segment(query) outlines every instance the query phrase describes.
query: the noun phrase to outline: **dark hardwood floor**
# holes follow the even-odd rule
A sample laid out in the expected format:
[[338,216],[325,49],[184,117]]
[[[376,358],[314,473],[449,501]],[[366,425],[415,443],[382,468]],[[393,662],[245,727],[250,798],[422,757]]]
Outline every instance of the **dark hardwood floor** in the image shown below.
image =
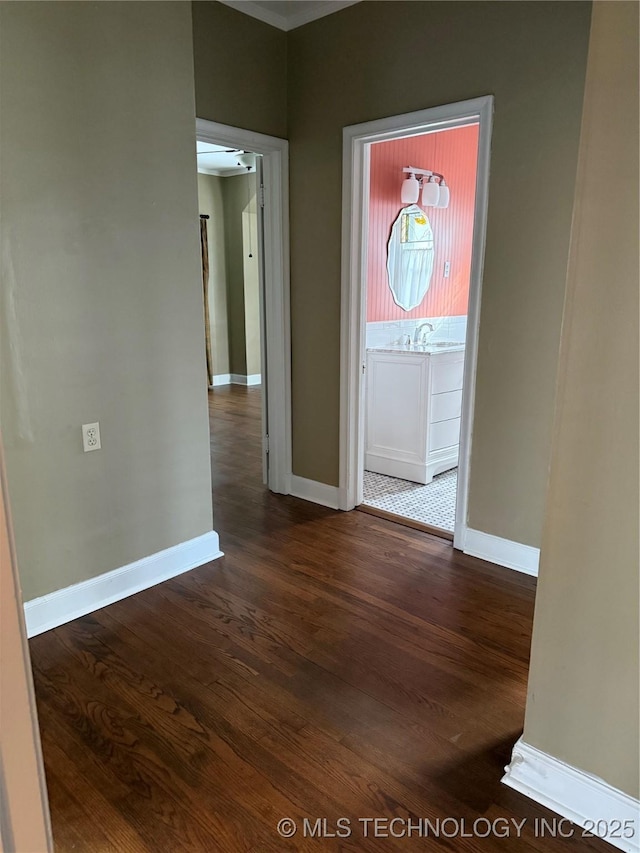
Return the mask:
[[[608,850],[602,841],[536,837],[535,819],[554,815],[500,784],[501,772],[522,729],[535,580],[456,553],[448,542],[360,512],[338,513],[297,499],[272,495],[261,484],[259,389],[232,386],[210,393],[215,519],[225,557],[30,641],[57,851],[166,851],[401,850],[495,851]],[[503,819],[527,820],[519,837],[512,823],[509,837],[474,837],[473,821],[485,817],[504,833]],[[334,833],[337,818],[351,819],[351,837],[304,837],[304,819],[327,818],[318,828]],[[278,835],[277,824],[283,818],[295,819],[299,831],[289,840]],[[424,837],[424,817],[441,828],[441,837]],[[394,825],[357,822],[359,818],[400,818]]]

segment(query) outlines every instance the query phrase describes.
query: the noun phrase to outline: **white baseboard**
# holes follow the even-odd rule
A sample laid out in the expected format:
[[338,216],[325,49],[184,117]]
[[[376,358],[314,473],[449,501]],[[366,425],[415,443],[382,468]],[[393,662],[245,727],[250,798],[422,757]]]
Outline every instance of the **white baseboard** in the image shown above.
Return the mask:
[[[565,763],[531,746],[519,739],[513,748],[512,759],[502,780],[505,784],[596,835],[603,838],[618,849],[631,853],[640,852],[640,802],[608,784],[603,780]],[[574,835],[581,835],[583,830],[576,830]],[[627,834],[632,836],[625,839],[625,825]]]
[[209,387],[211,388],[224,385],[235,384],[248,386],[261,385],[262,383],[262,379],[261,374],[244,375],[238,374],[220,374],[213,377],[213,384]]
[[539,549],[508,540],[479,531],[467,528],[464,537],[462,550],[466,554],[477,557],[501,566],[519,571],[537,577],[540,552]]
[[334,509],[338,509],[340,505],[338,487],[332,486],[300,477],[295,475],[291,475],[290,494],[296,497],[306,500]]
[[236,374],[231,374],[230,377],[231,384],[236,384],[249,386],[260,385],[261,383],[261,374],[244,375]]
[[101,608],[222,556],[219,546],[219,536],[214,530],[201,536],[136,561],[125,566],[26,602],[24,606],[27,633],[28,637],[32,637]]
[[221,374],[213,376],[213,383],[210,387],[214,387],[226,385],[231,384],[231,374]]

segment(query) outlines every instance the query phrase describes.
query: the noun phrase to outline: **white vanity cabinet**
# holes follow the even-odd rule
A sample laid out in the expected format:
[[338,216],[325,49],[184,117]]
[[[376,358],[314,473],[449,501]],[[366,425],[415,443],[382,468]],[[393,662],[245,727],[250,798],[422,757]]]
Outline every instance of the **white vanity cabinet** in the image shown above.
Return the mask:
[[425,484],[431,482],[433,476],[457,466],[458,462],[464,359],[464,346],[448,350],[425,351],[394,349],[369,349],[366,356],[366,403],[365,470]]

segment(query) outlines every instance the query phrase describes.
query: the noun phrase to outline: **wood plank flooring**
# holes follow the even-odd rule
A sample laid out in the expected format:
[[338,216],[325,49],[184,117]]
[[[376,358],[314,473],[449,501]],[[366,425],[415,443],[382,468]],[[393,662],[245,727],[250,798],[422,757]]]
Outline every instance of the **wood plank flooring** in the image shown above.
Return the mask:
[[[500,784],[501,772],[522,729],[535,580],[456,553],[448,542],[361,512],[339,513],[297,499],[272,495],[261,486],[260,389],[231,386],[210,393],[215,522],[226,557],[31,640],[31,645],[56,851],[113,851],[381,851],[407,850],[487,851],[608,850],[604,843],[591,839],[536,837],[535,819],[554,815]],[[528,820],[519,833],[511,823],[509,837],[474,837],[473,821],[479,818]],[[338,818],[350,819],[350,837],[304,837],[305,817],[317,831],[335,832]],[[299,831],[290,839],[279,836],[276,826],[283,817],[295,820]],[[435,828],[446,817],[442,837],[424,837],[425,817]],[[358,822],[359,818],[401,819],[394,824]]]

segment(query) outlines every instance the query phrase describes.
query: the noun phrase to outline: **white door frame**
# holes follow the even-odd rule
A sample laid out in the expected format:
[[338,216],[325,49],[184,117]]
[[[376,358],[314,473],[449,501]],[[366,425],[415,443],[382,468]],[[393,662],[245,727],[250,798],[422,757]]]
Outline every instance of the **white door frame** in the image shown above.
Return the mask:
[[196,137],[198,141],[209,142],[246,150],[262,155],[264,206],[262,210],[264,233],[264,325],[263,334],[266,357],[266,386],[267,390],[266,411],[269,430],[268,439],[269,464],[268,469],[268,486],[271,491],[288,495],[290,488],[292,464],[291,459],[291,365],[290,324],[288,157],[288,141],[283,139],[198,118],[196,122]]
[[0,438],[0,585],[3,593],[0,597],[0,647],[2,651],[2,666],[0,670],[0,714],[3,726],[0,744],[0,851],[36,851],[46,853],[53,851],[47,790],[31,663],[25,625],[24,608],[20,586],[6,480],[1,437]]
[[343,131],[342,283],[341,300],[340,469],[340,509],[351,510],[362,500],[361,470],[364,464],[364,395],[363,366],[365,362],[366,296],[366,237],[368,221],[369,155],[370,143],[479,122],[479,140],[472,257],[464,373],[454,546],[462,549],[467,525],[469,476],[473,422],[481,292],[487,217],[490,150],[493,111],[492,95],[347,127]]

